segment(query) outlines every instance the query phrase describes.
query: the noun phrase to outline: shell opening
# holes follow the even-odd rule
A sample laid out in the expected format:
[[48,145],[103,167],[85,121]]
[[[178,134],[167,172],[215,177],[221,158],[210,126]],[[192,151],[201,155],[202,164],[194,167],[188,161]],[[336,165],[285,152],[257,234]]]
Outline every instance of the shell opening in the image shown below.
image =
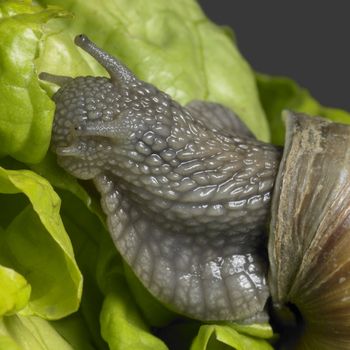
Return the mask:
[[274,330],[274,333],[279,335],[279,337],[274,345],[275,349],[282,349],[286,350],[291,349],[296,349],[297,345],[302,337],[304,333],[305,329],[305,321],[300,311],[296,305],[291,303],[287,303],[280,307],[276,307],[276,305],[273,305],[271,298],[270,298],[267,305],[270,318],[270,323]]

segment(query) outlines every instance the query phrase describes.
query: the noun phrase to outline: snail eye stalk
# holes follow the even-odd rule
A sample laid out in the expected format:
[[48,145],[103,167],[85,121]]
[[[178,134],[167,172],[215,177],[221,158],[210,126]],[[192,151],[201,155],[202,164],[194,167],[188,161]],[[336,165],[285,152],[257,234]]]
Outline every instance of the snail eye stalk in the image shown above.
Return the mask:
[[125,84],[129,83],[135,79],[135,77],[130,70],[126,67],[118,60],[114,57],[105,52],[99,48],[84,35],[82,34],[75,37],[75,44],[91,55],[93,57],[106,69],[110,76],[112,81],[115,82]]
[[48,82],[53,83],[61,87],[62,87],[73,80],[73,78],[65,76],[56,75],[45,72],[41,72],[39,75],[39,77],[40,79]]

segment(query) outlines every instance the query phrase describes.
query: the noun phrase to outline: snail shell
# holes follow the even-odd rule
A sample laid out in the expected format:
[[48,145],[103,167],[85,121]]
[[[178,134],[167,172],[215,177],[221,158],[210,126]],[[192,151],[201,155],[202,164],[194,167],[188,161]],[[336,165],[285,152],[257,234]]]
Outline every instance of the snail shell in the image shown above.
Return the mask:
[[295,304],[301,313],[305,323],[305,330],[297,349],[350,349],[350,151],[350,127],[315,117],[311,118],[304,115],[287,113],[285,116],[287,133],[284,152],[277,178],[273,197],[270,233],[268,248],[270,264],[269,283],[272,298],[276,308],[280,308],[287,303]]
[[269,293],[266,280],[267,265],[265,257],[266,224],[269,216],[271,194],[280,158],[280,149],[256,140],[244,124],[228,109],[217,104],[195,101],[184,108],[153,86],[139,80],[117,60],[98,48],[84,36],[78,36],[75,43],[96,58],[108,71],[110,78],[98,77],[58,77],[43,73],[40,78],[62,85],[54,96],[56,107],[52,138],[52,145],[61,166],[78,178],[93,180],[101,194],[102,206],[107,215],[110,232],[117,249],[149,291],[166,305],[180,313],[200,320],[255,320],[262,315]]

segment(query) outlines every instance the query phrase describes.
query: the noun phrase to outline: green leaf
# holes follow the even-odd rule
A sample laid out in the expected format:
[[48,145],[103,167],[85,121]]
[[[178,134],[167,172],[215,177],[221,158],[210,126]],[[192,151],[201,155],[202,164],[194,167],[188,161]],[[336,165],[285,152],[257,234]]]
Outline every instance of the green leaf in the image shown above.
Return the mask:
[[37,6],[32,6],[30,2],[4,1],[0,3],[0,68],[1,72],[0,79],[0,137],[1,141],[0,156],[10,155],[23,162],[32,163],[40,161],[48,150],[53,115],[54,105],[45,92],[39,85],[34,63],[37,56],[39,43],[43,30],[42,25],[51,18],[66,14],[59,10],[51,8],[44,10]]
[[323,107],[313,98],[307,90],[297,85],[298,84],[289,78],[281,77],[273,77],[261,74],[257,74],[257,79],[259,92],[262,104],[267,116],[271,133],[271,142],[277,144],[283,145],[285,132],[282,116],[282,111],[287,109],[308,114],[321,116],[340,123],[350,124],[350,113],[339,109]]
[[252,71],[248,64],[241,55],[236,46],[232,44],[232,38],[226,32],[209,21],[205,21],[197,25],[198,34],[199,34],[203,59],[203,69],[205,76],[205,81],[208,87],[207,96],[200,97],[203,99],[218,102],[231,108],[247,125],[260,140],[268,141],[270,137],[265,115],[260,102],[256,89],[256,84],[255,79],[251,79]]
[[114,288],[105,298],[100,316],[102,337],[108,342],[110,350],[155,350],[168,350],[167,346],[162,341],[151,334],[147,326],[140,316],[139,312],[134,301],[131,297],[126,284],[122,278],[116,278],[114,282]]
[[[0,265],[0,316],[12,314],[24,308],[27,304],[30,296],[31,288],[25,278],[14,270]],[[1,229],[0,234],[2,234]]]
[[96,195],[93,198],[81,185],[76,178],[69,174],[62,168],[57,164],[56,157],[52,152],[48,152],[45,157],[40,163],[30,166],[32,170],[49,181],[51,185],[55,187],[60,189],[69,191],[82,201],[88,209],[99,216],[103,221],[105,216],[102,212],[101,208],[99,204],[99,199]]
[[0,350],[21,350],[17,344],[11,337],[6,335],[1,335],[0,333]]
[[[121,299],[121,303],[126,302],[124,311],[127,318],[133,313],[135,318],[140,320],[144,329],[141,338],[148,342],[157,344],[162,342],[150,334],[146,335],[148,330],[147,326],[143,322],[137,306],[124,279],[124,273],[122,261],[107,231],[95,215],[85,207],[83,202],[67,191],[61,191],[60,195],[63,201],[62,212],[62,217],[65,225],[70,235],[74,247],[76,258],[84,275],[84,288],[81,309],[91,334],[92,334],[95,342],[99,344],[99,347],[104,349],[104,346],[99,339],[98,333],[100,327],[98,323],[101,308],[106,302],[109,306],[111,295],[117,291]],[[129,334],[123,331],[129,326],[132,328],[131,332],[140,332],[139,325],[118,327],[111,332],[113,325],[107,324],[104,331],[104,324],[102,321],[101,326],[101,332],[111,349],[119,349],[115,343],[121,339],[127,343]],[[118,324],[124,322],[120,317],[120,305],[117,307],[108,308],[108,319],[112,319]],[[128,294],[128,299],[123,297]],[[115,281],[121,281],[118,285]],[[101,321],[103,317],[101,313]]]
[[4,317],[0,320],[0,350],[77,350],[81,350],[72,347],[55,329],[49,322],[41,318],[34,316],[28,317],[16,315]]
[[273,331],[271,325],[267,323],[255,324],[246,324],[232,323],[228,323],[224,325],[226,325],[232,328],[238,332],[244,334],[255,337],[265,339],[271,339],[273,336]]
[[[0,216],[0,224],[3,228],[7,227],[18,214],[20,212],[28,205],[28,200],[26,196],[22,193],[12,194],[6,194],[0,193],[0,201],[1,205]],[[0,182],[1,184],[1,179]]]
[[200,327],[199,332],[192,345],[191,350],[222,350],[226,349],[245,350],[273,350],[272,346],[264,340],[245,335],[240,333],[230,326],[210,325],[204,325]]
[[[151,334],[147,326],[142,320],[140,312],[124,278],[124,273],[122,261],[114,245],[110,236],[96,215],[89,211],[81,200],[67,191],[61,191],[60,195],[63,201],[62,212],[62,217],[72,240],[77,260],[85,278],[81,310],[94,341],[101,349],[105,349],[104,345],[99,338],[100,327],[101,333],[111,350],[118,349],[166,349],[162,342]],[[101,326],[97,324],[100,319]]]
[[[60,196],[62,199],[62,208],[61,213],[64,224],[70,235],[74,249],[76,259],[84,276],[84,286],[80,311],[84,318],[91,336],[100,349],[108,349],[100,336],[100,331],[99,317],[104,297],[104,288],[109,284],[108,277],[112,270],[117,270],[122,271],[120,259],[118,262],[117,252],[111,239],[99,219],[87,208],[85,203],[67,191],[60,191]],[[105,262],[110,260],[110,264]]]
[[88,328],[84,318],[81,312],[78,312],[59,320],[55,321],[51,321],[50,323],[61,336],[72,346],[74,350],[95,350],[96,348],[91,333]]
[[124,265],[125,277],[137,304],[140,308],[145,319],[150,325],[157,327],[163,327],[167,325],[172,321],[180,316],[173,312],[168,309],[157,300],[155,298],[143,285],[128,265],[125,262]]
[[[95,61],[73,46],[72,38],[78,33],[84,33],[105,50],[119,58],[140,78],[156,85],[181,103],[186,103],[193,99],[200,99],[221,102],[237,112],[259,138],[268,140],[269,132],[265,117],[258,98],[254,74],[233,43],[232,36],[209,21],[195,1],[187,0],[168,1],[164,0],[145,1],[141,0],[120,0],[100,2],[79,0],[40,0],[41,4],[57,4],[76,14],[75,21],[66,21],[64,33],[60,29],[62,25],[56,21],[50,22],[52,33],[46,38],[40,58],[37,63],[38,70],[58,74],[71,76],[93,74],[106,74]],[[97,17],[95,9],[99,9]]]
[[29,305],[25,308],[26,313],[33,313],[48,319],[56,319],[69,314],[77,310],[80,301],[82,288],[82,277],[75,260],[70,240],[64,228],[59,214],[60,206],[60,199],[47,181],[31,171],[25,170],[6,170],[0,167],[0,192],[7,193],[23,192],[28,198],[32,205],[24,209],[12,222],[0,237],[0,262],[16,270],[26,278],[32,287],[32,293]]
[[[81,311],[95,343],[99,345],[99,349],[105,349],[104,345],[99,338],[100,326],[97,321],[101,320],[101,334],[111,349],[166,349],[162,342],[151,334],[147,326],[142,320],[139,310],[125,281],[122,261],[108,233],[95,214],[89,211],[81,200],[67,191],[61,191],[60,195],[63,201],[62,212],[62,218],[72,240],[77,261],[84,275],[84,289],[81,307]],[[133,343],[137,332],[140,344]],[[144,341],[147,347],[142,348]]]

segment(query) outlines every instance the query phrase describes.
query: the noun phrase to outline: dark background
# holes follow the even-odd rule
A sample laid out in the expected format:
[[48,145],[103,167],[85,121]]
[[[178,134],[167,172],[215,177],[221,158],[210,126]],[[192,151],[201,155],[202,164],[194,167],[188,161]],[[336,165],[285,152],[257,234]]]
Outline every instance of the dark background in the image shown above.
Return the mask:
[[273,75],[283,75],[294,79],[302,86],[308,89],[315,98],[325,106],[341,108],[350,111],[350,13],[348,0],[322,1],[318,0],[296,0],[292,1],[270,0],[198,0],[209,18],[218,24],[229,25],[234,30],[240,51],[256,71]]

